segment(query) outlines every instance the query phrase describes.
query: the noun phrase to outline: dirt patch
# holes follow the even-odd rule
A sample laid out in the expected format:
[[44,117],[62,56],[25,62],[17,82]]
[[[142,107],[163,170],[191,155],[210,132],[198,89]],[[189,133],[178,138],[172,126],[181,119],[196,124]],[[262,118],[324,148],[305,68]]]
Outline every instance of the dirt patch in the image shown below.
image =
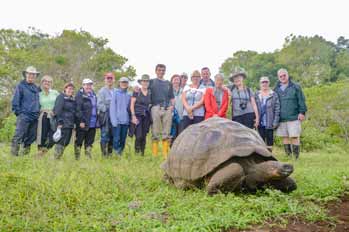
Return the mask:
[[275,227],[271,227],[267,225],[261,226],[253,226],[252,229],[245,230],[241,230],[231,229],[226,232],[349,232],[349,194],[340,199],[340,201],[331,202],[326,205],[328,210],[328,214],[336,220],[334,223],[325,221],[312,223],[306,222],[299,218],[290,218],[288,221],[290,222],[284,228],[276,226]]

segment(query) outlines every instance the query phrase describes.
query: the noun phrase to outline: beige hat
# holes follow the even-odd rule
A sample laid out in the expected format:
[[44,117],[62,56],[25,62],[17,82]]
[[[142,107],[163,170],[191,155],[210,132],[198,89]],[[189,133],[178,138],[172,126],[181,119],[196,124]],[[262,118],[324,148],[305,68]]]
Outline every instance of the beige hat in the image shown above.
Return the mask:
[[138,82],[140,85],[142,81],[150,81],[150,76],[148,74],[144,74],[140,77],[142,78],[138,80]]
[[260,79],[260,83],[263,82],[270,82],[269,78],[266,76],[262,76]]
[[40,71],[39,73],[36,68],[33,66],[29,66],[25,69],[27,70],[22,71],[23,78],[24,77],[26,77],[26,73],[30,73],[38,75],[36,76],[40,75]]
[[230,78],[229,79],[232,83],[234,79],[234,78],[238,76],[242,76],[245,79],[247,77],[247,73],[246,72],[243,68],[239,67],[236,67],[232,73]]

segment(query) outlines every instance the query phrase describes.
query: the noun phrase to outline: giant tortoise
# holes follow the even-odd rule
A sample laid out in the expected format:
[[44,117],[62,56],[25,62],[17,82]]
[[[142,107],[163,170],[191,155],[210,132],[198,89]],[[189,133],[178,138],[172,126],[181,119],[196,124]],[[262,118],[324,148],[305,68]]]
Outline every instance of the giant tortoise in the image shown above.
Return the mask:
[[289,176],[293,171],[292,165],[279,162],[267,148],[265,144],[256,131],[248,128],[236,122],[218,117],[214,117],[197,124],[192,125],[183,131],[176,139],[172,147],[167,160],[161,165],[165,172],[164,179],[178,188],[185,189],[206,187],[208,193],[211,195],[219,192],[252,191],[270,186],[284,192],[290,192],[297,188],[295,181]]

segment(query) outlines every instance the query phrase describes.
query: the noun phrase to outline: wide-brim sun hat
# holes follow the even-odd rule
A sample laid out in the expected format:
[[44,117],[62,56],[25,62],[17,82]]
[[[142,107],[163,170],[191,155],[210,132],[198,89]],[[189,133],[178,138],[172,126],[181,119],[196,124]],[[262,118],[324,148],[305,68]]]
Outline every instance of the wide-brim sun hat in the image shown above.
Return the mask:
[[26,74],[29,73],[35,74],[36,76],[40,75],[40,72],[38,71],[37,70],[34,66],[29,66],[23,71],[22,72],[23,77],[26,77]]
[[150,81],[150,76],[148,74],[144,74],[140,77],[142,78],[137,81],[139,83],[140,85],[142,81]]
[[233,82],[235,77],[240,76],[241,76],[245,79],[247,76],[247,75],[246,71],[242,68],[238,67],[239,68],[235,68],[235,70],[234,70],[229,78],[230,81]]

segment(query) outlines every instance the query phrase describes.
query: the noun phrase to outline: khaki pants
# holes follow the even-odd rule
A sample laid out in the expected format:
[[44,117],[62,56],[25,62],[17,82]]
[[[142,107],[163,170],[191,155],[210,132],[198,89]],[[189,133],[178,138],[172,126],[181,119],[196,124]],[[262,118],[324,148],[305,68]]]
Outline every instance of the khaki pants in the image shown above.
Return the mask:
[[169,139],[170,137],[170,133],[172,122],[172,113],[171,109],[166,109],[157,105],[158,106],[154,106],[151,108],[152,124],[152,139],[155,140],[160,140],[160,135],[162,136],[162,140]]

